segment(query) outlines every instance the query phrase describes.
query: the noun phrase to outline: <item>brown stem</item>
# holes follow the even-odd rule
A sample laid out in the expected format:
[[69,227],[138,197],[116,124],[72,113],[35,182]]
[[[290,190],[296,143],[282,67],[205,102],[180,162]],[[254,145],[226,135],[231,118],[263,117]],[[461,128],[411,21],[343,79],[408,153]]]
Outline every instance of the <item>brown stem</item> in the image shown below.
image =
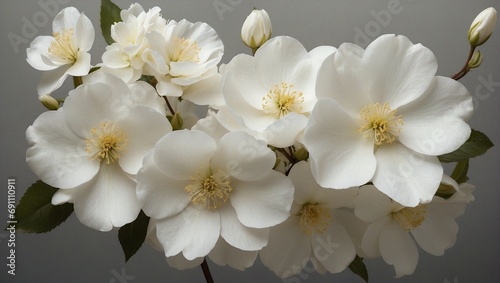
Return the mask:
[[211,273],[207,263],[206,258],[205,258],[201,265],[202,270],[207,283],[214,283],[214,281],[211,275]]
[[168,98],[165,96],[163,96],[163,97],[166,102],[168,108],[172,115],[175,115],[175,113],[170,103],[169,102]]
[[471,46],[468,57],[465,64],[461,70],[457,73],[452,76],[451,78],[455,80],[458,80],[463,77],[468,73],[469,69],[469,62],[471,59],[474,53],[476,47],[475,46]]

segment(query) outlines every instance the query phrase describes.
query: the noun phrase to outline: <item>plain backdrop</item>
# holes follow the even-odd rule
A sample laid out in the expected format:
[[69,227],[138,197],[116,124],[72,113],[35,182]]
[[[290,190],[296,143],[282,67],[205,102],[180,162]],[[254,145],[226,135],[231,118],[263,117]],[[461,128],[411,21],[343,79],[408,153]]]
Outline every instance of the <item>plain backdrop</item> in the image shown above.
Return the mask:
[[[225,45],[224,64],[237,54],[250,52],[240,41],[240,26],[254,7],[266,9],[271,17],[274,35],[287,35],[297,38],[309,50],[320,45],[338,46],[344,42],[355,42],[365,47],[371,40],[384,33],[404,34],[415,43],[421,43],[433,51],[439,62],[438,75],[450,76],[461,68],[468,52],[467,32],[472,21],[479,12],[490,6],[500,9],[499,0],[389,0],[312,0],[306,1],[288,0],[258,1],[238,0],[141,0],[144,9],[161,6],[163,16],[169,19],[207,22],[217,31]],[[93,65],[99,63],[106,44],[100,35],[99,20],[100,1],[54,0],[18,1],[0,0],[0,155],[0,227],[7,224],[7,178],[15,178],[18,199],[22,196],[27,187],[38,179],[25,164],[25,152],[28,146],[25,139],[25,130],[44,110],[37,99],[36,88],[41,74],[26,63],[26,48],[36,35],[50,35],[54,7],[75,6],[90,18],[96,29],[96,39],[91,53]],[[117,237],[117,231],[105,233],[95,231],[80,224],[73,214],[67,221],[50,233],[37,235],[16,233],[16,276],[7,274],[7,233],[0,230],[0,282],[131,282],[135,283],[192,282],[205,282],[200,268],[180,271],[168,267],[162,254],[145,245],[126,265]],[[499,150],[496,146],[485,155],[471,161],[470,182],[476,186],[475,201],[468,206],[464,215],[458,219],[459,228],[457,244],[440,257],[431,256],[420,250],[419,264],[413,275],[394,280],[395,271],[380,259],[366,261],[371,282],[433,282],[437,283],[500,282],[499,256],[500,228],[499,215],[500,177]],[[488,135],[495,144],[500,145],[500,29],[480,49],[484,55],[483,65],[461,80],[474,97],[476,110],[470,125]],[[282,282],[258,260],[254,266],[243,272],[209,263],[216,282]],[[339,274],[321,276],[314,273],[305,273],[293,282],[363,282],[347,270]],[[72,85],[68,82],[58,90],[59,94],[70,91]],[[132,3],[127,0],[115,0],[120,7],[126,8]]]

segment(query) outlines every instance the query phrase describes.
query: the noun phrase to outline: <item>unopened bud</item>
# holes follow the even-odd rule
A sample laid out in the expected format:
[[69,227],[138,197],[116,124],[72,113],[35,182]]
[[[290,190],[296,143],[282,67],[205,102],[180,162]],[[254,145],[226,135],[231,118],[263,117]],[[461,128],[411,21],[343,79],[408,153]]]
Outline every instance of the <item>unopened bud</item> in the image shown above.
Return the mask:
[[249,16],[248,15],[246,19],[243,24],[241,32],[241,37],[244,43],[254,51],[264,44],[271,36],[272,32],[272,27],[270,19],[268,13],[264,10],[253,10]]
[[183,120],[180,114],[179,113],[175,113],[173,116],[169,116],[168,119],[170,122],[174,131],[182,129],[183,125]]
[[43,106],[47,108],[49,110],[55,110],[59,109],[60,105],[58,101],[49,95],[43,95],[38,97]]
[[481,45],[488,40],[492,33],[495,27],[497,19],[497,11],[493,7],[489,7],[481,12],[477,16],[472,23],[468,33],[468,39],[472,47],[473,46],[477,46]]
[[299,161],[306,160],[309,158],[309,154],[307,150],[304,148],[300,148],[294,152],[294,158]]

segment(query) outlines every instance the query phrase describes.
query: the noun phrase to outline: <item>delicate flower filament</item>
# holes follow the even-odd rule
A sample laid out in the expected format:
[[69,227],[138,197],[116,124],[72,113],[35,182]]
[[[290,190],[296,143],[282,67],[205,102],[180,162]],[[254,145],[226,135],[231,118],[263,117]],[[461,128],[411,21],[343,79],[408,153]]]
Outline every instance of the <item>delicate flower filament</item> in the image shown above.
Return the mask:
[[219,169],[212,175],[212,171],[206,172],[202,169],[197,172],[197,176],[193,176],[189,179],[193,182],[185,187],[185,191],[189,193],[191,202],[196,206],[208,209],[216,209],[222,206],[229,198],[230,193],[233,189],[230,185],[230,176],[225,172]]
[[416,228],[422,224],[425,219],[426,209],[426,204],[421,204],[415,207],[405,207],[392,213],[392,218],[398,222],[402,229],[407,230],[405,231],[410,231]]
[[200,48],[197,43],[189,38],[185,38],[173,37],[173,43],[170,56],[170,60],[173,62],[182,62],[186,61],[199,62],[199,56]]
[[54,57],[68,63],[75,62],[77,61],[78,51],[75,47],[73,43],[73,29],[65,29],[60,32],[53,33],[54,40],[51,43],[48,49],[48,53]]
[[291,112],[300,113],[302,112],[302,104],[304,101],[303,93],[295,90],[293,84],[288,84],[283,82],[279,85],[274,85],[266,95],[262,99],[262,107],[266,114],[273,116],[279,119]]
[[361,121],[362,126],[358,130],[365,138],[373,140],[375,145],[380,145],[383,143],[391,143],[397,140],[403,124],[402,115],[396,116],[396,110],[391,109],[388,103],[381,105],[380,103],[376,103],[367,106],[362,109],[360,113]]
[[306,234],[311,235],[313,231],[320,234],[326,232],[332,219],[331,215],[328,208],[323,207],[317,203],[305,203],[302,207],[298,214],[300,217],[300,224],[302,229]]
[[91,159],[99,159],[99,161],[104,161],[109,164],[114,162],[120,158],[120,152],[126,149],[128,141],[126,134],[115,126],[113,123],[105,122],[101,122],[98,127],[91,128],[90,135],[85,141],[86,143],[86,150],[90,156]]

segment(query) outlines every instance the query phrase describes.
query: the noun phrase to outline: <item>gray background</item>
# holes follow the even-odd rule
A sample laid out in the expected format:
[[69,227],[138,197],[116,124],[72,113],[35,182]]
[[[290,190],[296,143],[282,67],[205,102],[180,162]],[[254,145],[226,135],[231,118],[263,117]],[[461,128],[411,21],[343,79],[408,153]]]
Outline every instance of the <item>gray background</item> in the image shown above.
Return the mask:
[[[265,8],[271,16],[274,34],[294,36],[305,45],[308,50],[320,45],[338,46],[343,42],[356,42],[364,46],[368,43],[356,37],[357,31],[363,31],[370,40],[383,33],[405,34],[415,43],[419,42],[431,49],[438,58],[439,66],[438,74],[448,76],[460,69],[468,51],[466,36],[470,23],[479,12],[490,5],[500,9],[499,0],[443,0],[439,1],[395,0],[370,0],[356,1],[338,0],[308,1],[286,0],[261,1],[215,0],[164,1],[142,0],[141,4],[147,9],[156,5],[160,6],[164,17],[178,20],[185,18],[191,21],[205,21],[217,31],[225,44],[226,52],[222,62],[226,63],[236,54],[250,51],[240,42],[239,35],[242,22],[253,7]],[[126,265],[115,232],[103,233],[92,230],[80,224],[74,215],[62,225],[50,233],[40,235],[16,234],[16,276],[7,275],[6,259],[8,255],[6,233],[0,230],[0,282],[204,282],[201,270],[178,271],[168,267],[162,254],[145,245]],[[75,6],[89,17],[97,30],[96,41],[92,50],[92,64],[98,64],[105,45],[99,33],[99,1],[56,0],[16,1],[0,0],[0,64],[1,68],[0,87],[0,153],[0,228],[7,223],[7,178],[16,178],[17,198],[21,197],[27,187],[37,179],[25,163],[25,130],[44,109],[37,101],[36,88],[40,74],[25,62],[27,43],[19,43],[18,52],[8,39],[8,33],[16,34],[29,43],[37,35],[51,34],[52,15],[44,24],[47,16],[40,3],[58,3],[59,10],[66,6]],[[429,256],[421,250],[419,264],[414,274],[398,280],[393,279],[394,269],[380,260],[366,260],[372,282],[500,282],[499,259],[499,226],[500,154],[497,146],[487,154],[471,162],[470,182],[477,186],[475,202],[467,207],[465,215],[458,219],[460,228],[456,245],[441,257]],[[500,145],[499,113],[500,105],[500,30],[480,49],[485,56],[484,64],[461,80],[475,98],[476,112],[470,122],[471,126],[486,133],[496,145]],[[209,263],[216,282],[282,282],[258,261],[253,267],[243,272]],[[347,270],[340,274],[323,276],[307,273],[293,282],[363,282]],[[399,13],[391,15],[391,19],[377,22],[375,15],[387,9],[389,3],[398,4]],[[26,21],[33,23],[34,17],[38,25],[34,34],[23,32],[22,28]],[[498,83],[488,89],[481,82],[490,77]],[[127,276],[134,276],[133,280],[120,280],[119,275],[125,267]],[[217,12],[213,4],[224,3],[229,10]],[[131,2],[126,0],[115,0],[121,8],[128,7]],[[66,92],[72,87],[68,82],[59,92]]]

